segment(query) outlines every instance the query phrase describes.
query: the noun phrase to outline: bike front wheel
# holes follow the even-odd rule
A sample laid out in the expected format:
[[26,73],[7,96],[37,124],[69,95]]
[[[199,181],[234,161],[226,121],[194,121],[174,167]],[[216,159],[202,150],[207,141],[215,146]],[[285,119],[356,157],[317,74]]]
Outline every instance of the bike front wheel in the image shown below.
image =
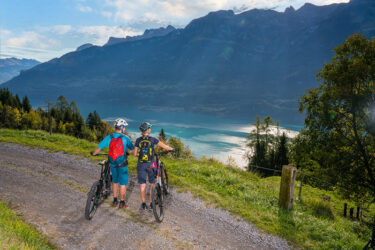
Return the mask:
[[164,217],[163,204],[163,193],[159,184],[155,184],[152,189],[152,199],[153,213],[155,218],[157,222],[161,223]]
[[97,182],[94,182],[88,194],[85,210],[85,217],[87,220],[91,220],[93,217],[99,204],[101,192],[100,188],[100,184],[99,181],[95,181]]

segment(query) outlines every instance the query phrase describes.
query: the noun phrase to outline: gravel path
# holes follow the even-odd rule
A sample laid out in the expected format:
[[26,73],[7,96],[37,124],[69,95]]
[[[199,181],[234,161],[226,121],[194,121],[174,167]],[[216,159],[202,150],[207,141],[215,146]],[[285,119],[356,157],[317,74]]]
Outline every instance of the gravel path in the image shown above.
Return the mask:
[[212,249],[290,249],[286,241],[275,236],[259,232],[254,226],[237,218],[232,216],[226,211],[206,206],[204,202],[191,196],[187,193],[177,193],[174,189],[167,199],[165,217],[162,223],[156,223],[151,211],[140,211],[139,189],[134,176],[130,176],[127,194],[128,209],[120,209],[110,207],[109,203],[103,203],[98,209],[93,219],[87,222],[84,217],[84,209],[88,191],[92,183],[99,178],[100,172],[99,167],[85,158],[65,154],[60,152],[52,153],[42,149],[35,149],[15,144],[0,144],[0,200],[9,201],[16,211],[21,212],[26,220],[35,225],[55,243],[64,249]]

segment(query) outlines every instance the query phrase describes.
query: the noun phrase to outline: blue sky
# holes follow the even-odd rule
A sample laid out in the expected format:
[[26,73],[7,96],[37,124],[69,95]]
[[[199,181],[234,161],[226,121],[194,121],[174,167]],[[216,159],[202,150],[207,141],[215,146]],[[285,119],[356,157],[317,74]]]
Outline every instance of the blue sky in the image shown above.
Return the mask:
[[220,0],[85,0],[1,0],[0,7],[0,58],[12,57],[37,59],[44,62],[74,50],[79,46],[85,43],[92,43],[96,45],[104,45],[110,36],[121,37],[138,35],[148,28],[155,28],[171,24],[176,27],[184,27],[193,19],[205,15],[209,12],[224,9],[232,9],[236,10],[258,8],[271,8],[281,12],[290,5],[297,9],[307,2],[320,5],[342,2],[348,2],[349,0]]

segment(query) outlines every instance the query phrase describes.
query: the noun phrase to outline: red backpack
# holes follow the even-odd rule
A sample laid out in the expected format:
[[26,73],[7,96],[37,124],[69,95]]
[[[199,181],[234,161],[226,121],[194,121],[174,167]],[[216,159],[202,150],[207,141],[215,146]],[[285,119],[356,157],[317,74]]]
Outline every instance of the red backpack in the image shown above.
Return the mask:
[[109,151],[108,156],[110,163],[117,166],[122,166],[125,161],[126,160],[124,147],[122,137],[123,139],[123,135],[117,138],[114,138],[113,134],[110,135],[111,138],[109,147]]

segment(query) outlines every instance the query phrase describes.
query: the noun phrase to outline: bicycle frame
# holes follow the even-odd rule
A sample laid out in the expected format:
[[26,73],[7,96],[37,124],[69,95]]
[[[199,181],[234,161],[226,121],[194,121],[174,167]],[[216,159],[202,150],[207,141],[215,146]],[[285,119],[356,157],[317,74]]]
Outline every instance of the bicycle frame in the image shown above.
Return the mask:
[[162,186],[161,175],[160,159],[159,155],[157,153],[156,156],[156,162],[157,164],[156,171],[155,175],[156,173],[156,180],[155,184],[157,183],[161,186]]

